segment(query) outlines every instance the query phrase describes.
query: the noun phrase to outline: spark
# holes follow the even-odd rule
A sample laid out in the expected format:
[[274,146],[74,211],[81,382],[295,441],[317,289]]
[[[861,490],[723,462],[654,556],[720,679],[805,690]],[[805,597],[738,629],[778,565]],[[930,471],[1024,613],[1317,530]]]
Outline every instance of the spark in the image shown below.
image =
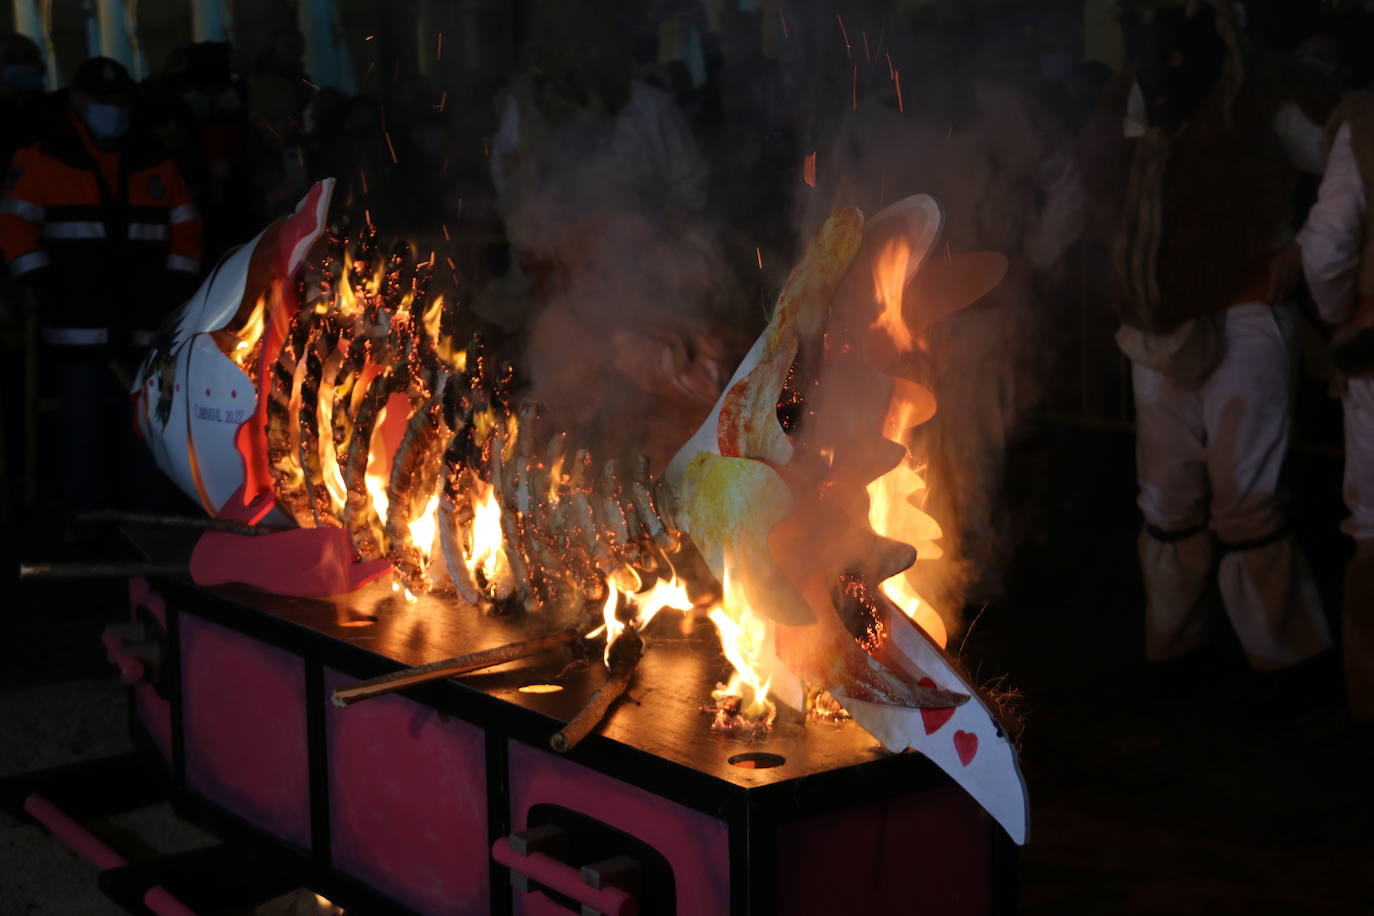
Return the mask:
[[785,39],[789,39],[790,36],[783,8],[780,3],[778,9],[783,35]]
[[364,41],[369,41],[373,40],[374,36],[370,34],[364,37]]
[[758,264],[758,267],[761,271],[763,267],[760,248],[756,245],[756,256]]
[[889,77],[890,81],[895,81],[896,77],[896,69],[892,61],[890,52],[886,54],[886,60],[889,70]]
[[852,60],[852,46],[848,37],[846,29],[841,16],[837,11],[836,18],[841,31],[844,44],[848,57]]
[[459,197],[457,205],[457,211],[456,218],[461,219],[462,210],[463,202],[463,198]]
[[456,272],[456,264],[451,256],[446,256],[446,260],[448,265],[451,269]]
[[951,259],[951,255],[950,244],[946,239],[944,249],[944,253],[945,263],[950,263]]
[[320,87],[309,80],[302,77],[302,82],[313,90],[317,92],[320,90]]
[[894,79],[896,90],[899,109],[899,113],[904,113],[903,103],[899,71],[894,69]]
[[398,164],[396,153],[388,131],[384,131],[384,134],[393,164]]
[[437,39],[436,60],[442,60],[443,42],[443,32],[438,32]]
[[450,235],[449,230],[446,224],[442,224],[442,229],[444,237],[446,241],[450,241]]
[[852,86],[852,106],[853,110],[857,110],[857,65],[854,65],[853,69]]
[[872,63],[868,38],[867,38],[866,30],[861,32],[862,39],[863,39],[866,63]]
[[806,184],[812,188],[816,188],[816,152],[813,151],[804,158],[803,179]]
[[368,184],[365,172],[366,171],[360,168],[360,176],[361,184],[364,195],[369,194]]
[[448,92],[444,91],[441,95],[441,98],[438,106],[438,110],[442,113],[445,109]]

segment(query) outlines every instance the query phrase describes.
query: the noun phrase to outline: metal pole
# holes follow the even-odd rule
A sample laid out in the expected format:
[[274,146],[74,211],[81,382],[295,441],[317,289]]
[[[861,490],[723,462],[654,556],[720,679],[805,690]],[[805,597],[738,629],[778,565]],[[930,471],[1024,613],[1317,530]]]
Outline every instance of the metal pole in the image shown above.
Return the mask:
[[51,0],[46,0],[41,11],[38,0],[13,0],[12,5],[15,32],[29,38],[40,47],[44,60],[46,71],[46,88],[50,91],[57,89],[60,84],[55,56],[49,28]]
[[229,26],[229,15],[222,0],[192,0],[192,36],[194,42],[223,42],[228,40]]
[[134,51],[130,38],[127,13],[123,0],[96,0],[96,9],[99,33],[99,49],[102,56],[115,60],[133,72],[135,68],[134,59]]
[[354,92],[355,85],[351,62],[340,23],[340,18],[334,0],[301,0],[298,7],[298,23],[305,42],[305,62],[307,70],[318,85],[336,88],[346,92]]

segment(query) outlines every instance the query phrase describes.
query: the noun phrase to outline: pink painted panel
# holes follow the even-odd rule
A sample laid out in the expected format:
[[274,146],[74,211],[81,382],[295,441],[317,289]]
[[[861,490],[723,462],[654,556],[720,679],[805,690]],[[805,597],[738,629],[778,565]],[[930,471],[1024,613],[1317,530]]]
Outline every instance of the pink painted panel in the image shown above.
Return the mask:
[[[148,684],[138,684],[131,689],[135,715],[164,761],[171,762],[171,710],[170,703],[158,696],[154,687]],[[139,608],[146,608],[165,629],[167,621],[165,601],[143,577],[129,579],[129,594],[131,617],[136,619]]]
[[[719,916],[729,911],[728,829],[726,823],[616,780],[561,757],[512,741],[509,756],[509,776],[512,822],[517,830],[527,827],[529,810],[536,804],[556,804],[598,820],[654,847],[673,868],[678,916]],[[566,911],[552,905],[541,893],[515,894],[515,912],[528,916]]]
[[181,665],[186,773],[189,788],[244,819],[292,843],[308,849],[310,833],[304,662],[297,656],[190,615],[181,616]]
[[393,694],[339,709],[328,700],[334,689],[353,679],[329,670],[325,682],[331,837],[334,864],[399,902],[422,913],[483,914],[490,912],[485,747],[482,729]]
[[993,905],[993,824],[969,795],[952,785],[883,802],[872,802],[786,824],[778,832],[778,878],[779,912],[801,916],[854,912],[878,913],[919,912],[955,916],[991,913]]

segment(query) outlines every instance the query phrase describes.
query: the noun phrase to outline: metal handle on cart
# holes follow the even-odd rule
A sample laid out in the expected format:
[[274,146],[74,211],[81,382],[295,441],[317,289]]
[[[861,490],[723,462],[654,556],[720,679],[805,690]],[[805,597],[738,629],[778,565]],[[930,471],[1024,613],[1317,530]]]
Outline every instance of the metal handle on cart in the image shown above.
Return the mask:
[[[528,892],[544,887],[557,892],[581,904],[583,914],[604,914],[608,916],[636,916],[639,910],[638,896],[619,887],[611,886],[596,887],[591,883],[587,869],[576,868],[520,842],[520,837],[502,837],[492,845],[492,856],[495,861],[511,870],[513,879],[518,877],[524,880],[517,884]],[[517,845],[530,850],[523,854],[515,849]],[[593,868],[589,875],[594,876],[599,873]]]

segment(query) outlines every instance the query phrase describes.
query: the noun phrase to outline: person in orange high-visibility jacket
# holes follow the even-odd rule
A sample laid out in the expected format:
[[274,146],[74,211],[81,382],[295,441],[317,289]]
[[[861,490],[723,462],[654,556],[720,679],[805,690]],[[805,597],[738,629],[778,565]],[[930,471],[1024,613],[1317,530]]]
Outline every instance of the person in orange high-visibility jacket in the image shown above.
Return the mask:
[[109,503],[110,465],[118,466],[118,441],[124,439],[124,503],[153,509],[145,497],[159,489],[143,447],[117,431],[115,420],[128,409],[110,369],[111,359],[138,359],[169,311],[194,292],[200,268],[202,224],[182,175],[134,116],[135,84],[120,63],[96,57],[80,66],[68,93],[48,99],[35,142],[16,151],[9,164],[0,201],[0,246],[13,278],[33,292],[38,306],[45,362],[52,367],[61,404],[60,490],[69,539],[74,539],[73,521],[80,513]]
[[194,290],[201,263],[202,223],[183,177],[150,135],[138,129],[131,116],[135,86],[124,68],[115,61],[96,57],[80,67],[65,105],[58,98],[49,108],[38,142],[18,150],[10,162],[0,207],[0,246],[13,276],[37,293],[44,342],[57,347],[108,345],[117,350],[145,347],[167,311]]

